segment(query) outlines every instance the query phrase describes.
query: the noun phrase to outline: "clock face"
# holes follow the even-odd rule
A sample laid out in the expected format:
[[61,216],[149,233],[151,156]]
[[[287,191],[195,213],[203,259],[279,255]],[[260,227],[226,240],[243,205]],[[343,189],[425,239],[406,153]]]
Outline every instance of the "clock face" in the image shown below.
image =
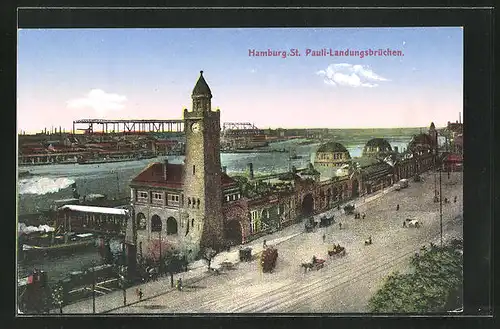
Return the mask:
[[200,124],[198,123],[193,123],[191,126],[191,131],[195,133],[199,132],[200,130]]

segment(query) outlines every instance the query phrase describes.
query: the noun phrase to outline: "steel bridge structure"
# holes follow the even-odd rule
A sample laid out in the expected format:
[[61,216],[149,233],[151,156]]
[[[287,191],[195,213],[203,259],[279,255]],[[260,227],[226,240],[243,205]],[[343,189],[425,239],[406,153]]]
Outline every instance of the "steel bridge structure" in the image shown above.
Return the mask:
[[[180,133],[184,132],[184,120],[180,119],[159,120],[157,119],[113,119],[109,120],[105,119],[80,119],[73,121],[72,131],[74,135],[78,131],[84,131],[84,133],[91,134],[136,133]],[[264,134],[262,130],[258,128],[253,124],[248,122],[226,122],[222,124],[222,131],[223,135],[241,135],[259,135]]]
[[[180,133],[184,131],[184,120],[168,120],[146,119],[116,119],[111,120],[99,119],[81,119],[73,121],[73,134],[75,134],[77,130],[90,134],[97,133],[107,134],[116,133],[151,133],[156,132],[160,133],[171,132],[175,132]],[[84,124],[86,128],[79,128]]]
[[254,124],[246,122],[224,122],[222,128],[222,135],[226,137],[246,136],[263,135],[264,133],[262,129],[257,128]]

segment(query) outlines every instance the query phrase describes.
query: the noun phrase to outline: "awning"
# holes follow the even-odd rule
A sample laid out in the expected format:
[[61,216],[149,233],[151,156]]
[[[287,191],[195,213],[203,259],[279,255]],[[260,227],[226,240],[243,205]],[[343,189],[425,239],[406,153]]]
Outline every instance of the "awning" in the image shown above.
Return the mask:
[[115,215],[126,215],[128,214],[128,210],[124,209],[110,208],[106,207],[84,206],[80,205],[66,205],[59,208],[61,210],[67,209],[68,210],[77,212],[92,213],[104,214]]

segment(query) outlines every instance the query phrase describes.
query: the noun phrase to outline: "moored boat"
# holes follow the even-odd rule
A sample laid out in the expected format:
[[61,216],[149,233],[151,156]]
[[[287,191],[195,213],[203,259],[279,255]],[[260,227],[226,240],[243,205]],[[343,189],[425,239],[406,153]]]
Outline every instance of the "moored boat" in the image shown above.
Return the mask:
[[72,232],[67,234],[68,238],[61,234],[52,236],[48,234],[40,235],[35,238],[29,239],[22,244],[22,251],[25,256],[36,255],[40,255],[47,256],[55,253],[72,251],[89,247],[94,247],[96,244],[96,238],[94,234],[90,233],[85,233],[79,234]]

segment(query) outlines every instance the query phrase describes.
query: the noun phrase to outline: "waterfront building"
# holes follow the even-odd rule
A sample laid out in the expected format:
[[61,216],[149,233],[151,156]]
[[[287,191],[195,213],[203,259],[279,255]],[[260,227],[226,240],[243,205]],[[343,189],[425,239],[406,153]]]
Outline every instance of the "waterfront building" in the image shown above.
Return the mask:
[[[253,166],[248,163],[249,179],[231,178],[221,166],[220,157],[220,110],[211,110],[212,93],[201,72],[192,94],[192,111],[184,110],[185,157],[184,164],[172,164],[167,162],[151,164],[130,182],[131,200],[135,214],[127,229],[128,240],[142,250],[159,239],[165,242],[172,248],[193,257],[205,247],[221,248],[245,243],[308,217],[324,212],[352,198],[371,193],[391,185],[399,179],[411,177],[430,168],[433,162],[433,153],[423,151],[432,149],[433,143],[429,135],[416,136],[405,153],[394,152],[384,139],[375,139],[368,142],[364,150],[367,156],[353,160],[344,146],[335,142],[329,142],[320,146],[313,166],[263,180],[253,177]],[[334,174],[341,168],[347,169],[344,175]],[[330,170],[330,174],[321,171]]]
[[366,143],[364,148],[363,151],[363,156],[368,157],[380,157],[384,158],[388,155],[392,154],[393,151],[391,146],[389,142],[386,140],[382,138],[373,138]]
[[314,167],[339,167],[350,162],[351,158],[348,151],[342,144],[332,141],[321,145],[316,152],[316,156],[314,162]]

